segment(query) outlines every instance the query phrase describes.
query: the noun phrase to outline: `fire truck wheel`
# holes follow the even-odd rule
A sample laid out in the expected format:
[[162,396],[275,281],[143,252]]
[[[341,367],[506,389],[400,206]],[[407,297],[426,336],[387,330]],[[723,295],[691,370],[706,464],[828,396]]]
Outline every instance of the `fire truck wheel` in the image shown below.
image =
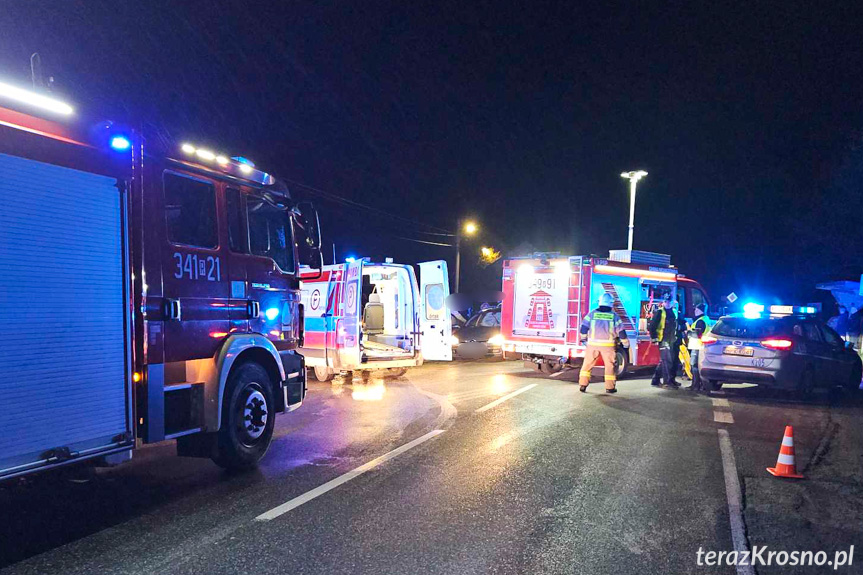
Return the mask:
[[629,360],[628,355],[625,350],[619,348],[616,352],[615,373],[618,378],[620,378],[628,370],[629,366]]
[[214,461],[223,468],[239,470],[253,468],[266,452],[269,446],[273,433],[275,417],[271,382],[267,371],[258,363],[248,362],[235,368],[228,379],[223,401],[222,424],[218,434],[218,450]]
[[389,368],[387,371],[387,375],[393,377],[400,377],[404,376],[407,372],[409,368]]
[[555,362],[546,360],[540,364],[540,369],[544,374],[549,375],[559,372],[562,368],[562,366],[559,362]]
[[318,366],[313,367],[313,372],[316,380],[320,382],[325,382],[330,381],[334,378],[335,374],[333,371],[326,367]]

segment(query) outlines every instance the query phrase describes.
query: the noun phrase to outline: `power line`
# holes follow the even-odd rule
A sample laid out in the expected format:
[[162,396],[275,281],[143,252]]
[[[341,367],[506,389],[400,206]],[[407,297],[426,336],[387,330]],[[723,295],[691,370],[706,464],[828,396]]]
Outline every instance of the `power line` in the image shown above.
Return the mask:
[[415,242],[417,243],[436,246],[451,247],[455,247],[451,244],[441,243],[415,239],[397,236],[393,236],[398,239]]
[[412,225],[425,227],[442,233],[427,232],[419,230],[414,230],[418,233],[430,235],[455,236],[448,230],[392,214],[383,210],[351,200],[306,184],[285,178],[281,178],[283,181],[302,188],[332,201],[342,203],[349,206],[367,210],[380,215]]
[[[345,207],[337,204],[329,215],[334,218],[343,222],[344,229],[361,229],[367,232],[370,228],[381,234],[403,240],[418,243],[429,245],[447,247],[454,247],[453,244],[438,242],[434,242],[421,239],[405,237],[401,235],[407,231],[412,231],[415,233],[432,233],[430,232],[422,232],[418,230],[406,230],[402,227],[397,231],[388,228],[387,224],[383,222],[367,221],[360,222],[355,218],[348,217],[342,212]],[[432,234],[435,235],[447,236],[449,234]]]

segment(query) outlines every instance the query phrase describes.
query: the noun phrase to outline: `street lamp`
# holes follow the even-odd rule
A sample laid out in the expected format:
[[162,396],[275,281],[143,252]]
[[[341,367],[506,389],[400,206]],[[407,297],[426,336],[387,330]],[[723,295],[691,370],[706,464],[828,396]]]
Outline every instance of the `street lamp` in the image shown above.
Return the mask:
[[633,248],[634,218],[636,191],[637,182],[648,174],[646,171],[640,170],[636,171],[633,171],[621,173],[621,177],[630,181],[630,215],[629,222],[628,245],[628,250],[631,252]]
[[464,235],[470,236],[475,234],[478,230],[478,225],[474,222],[469,220],[467,221],[460,222],[456,234],[456,252],[455,275],[455,293],[459,293],[460,279],[460,262],[461,258],[460,254],[461,240]]

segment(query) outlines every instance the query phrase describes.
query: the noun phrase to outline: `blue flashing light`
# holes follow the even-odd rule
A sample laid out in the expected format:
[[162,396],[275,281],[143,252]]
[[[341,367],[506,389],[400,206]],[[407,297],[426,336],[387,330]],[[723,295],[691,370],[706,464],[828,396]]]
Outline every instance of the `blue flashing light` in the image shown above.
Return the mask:
[[352,256],[349,256],[345,258],[345,262],[348,263],[354,263],[356,260],[356,258]]
[[747,302],[743,307],[744,313],[748,313],[753,314],[761,313],[764,311],[764,307],[762,304],[758,304],[753,302]]
[[265,315],[267,319],[271,321],[277,318],[280,312],[278,308],[274,307],[273,308],[269,308],[264,311]]
[[245,157],[239,156],[233,156],[235,157],[230,158],[238,163],[246,165],[252,168],[256,167],[255,166],[254,162],[253,162],[249,159]]
[[109,143],[111,148],[117,151],[128,151],[131,147],[131,141],[126,137],[122,135],[116,135],[111,138]]
[[764,310],[764,305],[751,302],[747,302],[743,307],[744,313],[744,317],[748,319],[758,319],[760,315]]

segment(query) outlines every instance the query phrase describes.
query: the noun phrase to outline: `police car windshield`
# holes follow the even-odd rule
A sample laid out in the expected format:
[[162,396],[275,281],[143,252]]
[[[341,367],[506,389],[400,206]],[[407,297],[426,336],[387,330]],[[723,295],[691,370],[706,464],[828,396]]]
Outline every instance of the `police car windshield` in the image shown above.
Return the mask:
[[724,317],[710,330],[714,335],[744,339],[758,339],[791,333],[794,320],[791,318],[767,318],[749,319],[741,317]]

